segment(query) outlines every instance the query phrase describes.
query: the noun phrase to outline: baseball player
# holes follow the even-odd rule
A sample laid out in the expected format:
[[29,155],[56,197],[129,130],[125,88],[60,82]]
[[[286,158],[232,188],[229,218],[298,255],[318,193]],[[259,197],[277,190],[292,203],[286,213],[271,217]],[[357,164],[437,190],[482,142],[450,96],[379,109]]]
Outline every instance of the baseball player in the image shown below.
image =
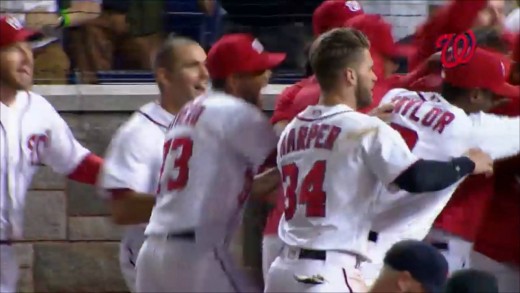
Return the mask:
[[[520,141],[513,138],[520,133],[520,119],[482,113],[493,107],[496,97],[515,97],[520,95],[520,88],[508,84],[502,59],[499,55],[477,48],[474,55],[468,64],[444,69],[444,81],[442,94],[415,92],[402,89],[391,90],[381,102],[392,102],[394,106],[394,114],[392,118],[392,126],[400,132],[415,155],[425,159],[446,160],[463,154],[468,148],[479,147],[494,159],[498,159],[512,156],[520,152]],[[404,239],[424,240],[435,219],[446,205],[460,182],[435,193],[426,193],[410,197],[407,192],[403,191],[395,195],[390,195],[388,190],[382,190],[380,208],[374,221],[373,230],[379,234],[373,239],[376,247],[370,257],[379,266],[365,276],[370,279],[377,277],[383,255],[392,244]],[[463,267],[469,256],[471,245],[460,239],[448,239],[447,235],[434,231],[426,239],[443,252],[449,263],[451,272]]]
[[[479,229],[476,234],[474,246],[470,258],[471,267],[489,272],[495,275],[501,292],[520,292],[520,236],[517,232],[520,228],[520,206],[517,201],[520,193],[520,154],[510,159],[499,162],[496,166],[495,178],[493,195],[483,216]],[[510,78],[511,83],[520,85],[520,35],[517,35],[516,44],[513,54],[514,65]],[[494,110],[495,113],[516,117],[520,116],[520,100],[518,97],[509,104]]]
[[366,260],[367,236],[376,199],[378,183],[412,192],[436,191],[448,187],[467,174],[491,171],[491,162],[485,154],[473,150],[466,156],[458,157],[446,162],[419,160],[411,153],[400,135],[380,119],[353,111],[372,102],[371,91],[377,78],[372,70],[373,63],[369,51],[369,42],[360,31],[349,29],[334,29],[322,35],[311,59],[312,66],[323,94],[320,105],[310,106],[296,117],[285,129],[278,144],[277,161],[284,187],[285,211],[280,223],[279,234],[285,245],[281,254],[270,267],[264,292],[357,292],[367,290],[357,268]]
[[271,157],[274,165],[274,156],[270,156],[275,150],[277,138],[272,127],[258,106],[261,89],[267,84],[271,69],[283,61],[286,54],[265,52],[261,43],[248,34],[228,34],[217,41],[208,53],[207,63],[213,89],[185,106],[176,116],[166,136],[165,157],[162,167],[157,201],[145,232],[146,238],[137,260],[137,292],[231,292],[248,290],[237,276],[237,270],[231,261],[227,251],[230,238],[238,221],[243,205],[249,194],[256,196],[266,194],[274,189],[279,182],[279,175],[275,169],[270,169],[253,181],[253,176],[262,164]]
[[[285,89],[277,98],[277,104],[271,119],[278,136],[286,126],[301,110],[300,105],[292,103],[292,100],[308,100],[308,97],[320,96],[320,88],[314,75],[312,78],[303,80]],[[283,189],[280,185],[276,192],[278,199],[274,208],[268,216],[265,226],[262,247],[262,265],[264,280],[266,280],[268,271],[272,263],[280,253],[284,244],[278,236],[278,226],[284,211]],[[374,109],[367,114],[376,116],[385,121],[391,117],[392,105],[388,104]],[[321,39],[316,39],[311,46],[309,53],[311,54]]]
[[[157,190],[160,168],[162,164],[164,139],[168,127],[173,120],[174,116],[188,100],[192,99],[205,92],[208,81],[208,73],[205,65],[206,53],[195,41],[181,37],[171,37],[164,42],[154,57],[154,69],[161,95],[160,101],[149,103],[141,107],[118,131],[113,138],[107,150],[103,167],[98,184],[113,199],[111,203],[113,215],[116,223],[124,225],[146,223],[150,216],[155,200],[154,196]],[[128,226],[121,242],[120,251],[120,266],[127,285],[131,292],[135,292],[135,264],[139,250],[144,240],[144,234],[145,224]]]
[[384,267],[374,284],[368,292],[373,293],[408,292],[426,293],[443,292],[444,286],[446,282],[448,273],[448,264],[445,258],[437,249],[430,245],[421,241],[415,240],[404,240],[394,244],[385,254],[384,261]]
[[26,192],[34,174],[40,165],[47,165],[57,172],[67,175],[69,179],[94,185],[101,163],[101,159],[88,151],[75,140],[68,126],[48,101],[41,96],[29,90],[32,85],[33,69],[33,54],[29,41],[34,39],[39,35],[22,27],[14,17],[1,17],[0,22],[0,176],[0,292],[16,292],[19,267],[11,241],[22,239],[22,232]]
[[[285,89],[276,99],[275,109],[271,119],[271,121],[278,135],[293,118],[307,106],[307,104],[299,106],[292,103],[296,100],[302,100],[307,101],[309,96],[312,98],[320,96],[320,89],[315,76],[310,76]],[[312,18],[313,32],[316,37],[325,32],[333,28],[342,27],[347,20],[356,16],[364,14],[362,7],[358,1],[351,1],[325,0],[314,10]],[[280,253],[283,243],[278,236],[278,225],[284,209],[283,198],[283,190],[280,186],[277,191],[279,201],[269,214],[263,233],[262,248],[262,267],[264,280],[266,279],[269,268],[271,264]],[[317,42],[314,41],[309,51],[312,51]]]

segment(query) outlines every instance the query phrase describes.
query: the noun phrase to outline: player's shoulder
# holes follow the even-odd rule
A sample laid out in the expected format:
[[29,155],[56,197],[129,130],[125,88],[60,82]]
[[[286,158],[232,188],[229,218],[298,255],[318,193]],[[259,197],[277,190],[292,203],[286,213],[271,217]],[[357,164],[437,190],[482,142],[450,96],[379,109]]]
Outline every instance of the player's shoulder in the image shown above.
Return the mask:
[[265,118],[267,122],[267,117],[262,117],[264,116],[260,109],[254,105],[240,98],[221,92],[215,92],[205,97],[201,97],[203,105],[204,105],[208,114],[207,116],[212,118],[213,121],[218,122],[217,119],[220,121],[233,121],[257,119],[261,117]]
[[293,127],[297,127],[301,124],[315,123],[324,124],[332,124],[344,128],[354,129],[359,127],[361,128],[369,126],[378,126],[382,121],[377,118],[355,111],[351,108],[345,105],[326,106],[320,105],[311,105],[296,116],[296,119],[293,119],[290,125]]
[[396,88],[387,92],[383,97],[380,102],[380,104],[386,104],[390,103],[397,97],[408,96],[413,97],[417,95],[417,93],[403,88]]
[[[145,105],[139,110],[133,113],[128,120],[121,125],[114,134],[113,139],[123,144],[140,145],[146,145],[155,143],[155,142],[164,140],[165,133],[167,126],[158,125],[149,118],[144,115],[141,109],[149,104]],[[164,131],[160,128],[164,126]]]
[[198,97],[196,100],[200,99],[205,106],[210,107],[226,109],[227,108],[242,108],[252,106],[244,100],[240,98],[234,96],[220,91],[214,91],[204,96]]
[[27,96],[29,100],[29,104],[31,108],[33,108],[37,109],[43,113],[46,113],[41,110],[49,110],[52,112],[56,112],[56,110],[54,107],[46,98],[39,94],[32,91],[29,91],[25,92],[21,91],[16,94],[22,97]]

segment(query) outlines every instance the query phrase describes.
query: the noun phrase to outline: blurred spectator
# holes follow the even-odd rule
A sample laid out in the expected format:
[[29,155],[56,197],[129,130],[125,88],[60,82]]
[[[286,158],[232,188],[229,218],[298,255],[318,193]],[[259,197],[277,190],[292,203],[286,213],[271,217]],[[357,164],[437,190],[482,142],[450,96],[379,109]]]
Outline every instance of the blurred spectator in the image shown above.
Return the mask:
[[99,15],[101,8],[99,4],[100,0],[80,0],[70,1],[70,5],[66,6],[64,10],[58,11],[58,4],[56,0],[16,1],[0,1],[0,12],[12,14],[20,20],[26,27],[37,30],[41,30],[48,36],[41,41],[35,44],[34,77],[36,84],[64,84],[67,80],[67,75],[70,69],[70,62],[68,56],[66,55],[60,42],[61,36],[58,29],[68,26],[78,26],[90,20],[95,18]]
[[475,27],[484,26],[495,26],[501,28],[503,27],[505,18],[505,0],[489,0],[486,8],[480,11],[480,12],[475,23]]
[[471,269],[467,269],[465,270],[457,271],[448,279],[444,293],[499,293],[498,287],[497,280],[492,274],[477,270]]
[[221,4],[226,13],[223,20],[223,33],[244,32],[253,33],[268,51],[279,51],[287,53],[287,58],[282,64],[279,69],[284,70],[295,70],[302,74],[305,70],[306,56],[304,50],[306,44],[310,42],[312,38],[311,23],[311,16],[316,7],[323,1],[321,0],[307,0],[305,1],[297,0],[220,0]]
[[360,4],[356,1],[334,1],[327,0],[317,7],[313,13],[312,20],[313,32],[316,37],[332,29],[344,26],[346,21],[356,16],[364,14],[364,12]]
[[504,25],[506,30],[512,33],[520,33],[520,0],[517,0],[517,7],[510,12],[506,18],[505,21]]
[[200,42],[208,51],[211,46],[218,38],[221,33],[221,23],[223,15],[226,13],[223,9],[220,4],[220,0],[197,0],[199,8],[206,16],[204,20],[203,27],[203,35]]
[[[492,273],[496,276],[500,292],[520,292],[520,233],[520,204],[518,200],[520,192],[520,154],[507,160],[496,162],[494,172],[494,194],[479,227],[471,257],[471,267]],[[516,44],[513,54],[514,62],[510,71],[510,83],[520,86],[520,35],[517,35]],[[494,114],[516,117],[520,115],[520,96],[509,103],[494,110]]]
[[417,292],[432,293],[437,292],[441,292],[445,284],[448,273],[448,264],[445,258],[437,249],[430,245],[420,241],[412,240],[405,240],[394,244],[387,252],[384,259],[384,266],[373,286],[369,291],[370,293]]
[[[70,55],[72,62],[81,74],[81,81],[85,83],[97,83],[96,72],[114,69],[129,70],[151,70],[150,58],[151,54],[158,46],[163,38],[163,30],[164,26],[163,15],[165,4],[163,0],[156,0],[152,1],[144,0],[123,1],[119,0],[104,0],[102,4],[102,11],[99,17],[80,27],[72,29],[67,33],[67,49]],[[67,7],[69,0],[61,0],[63,7]]]

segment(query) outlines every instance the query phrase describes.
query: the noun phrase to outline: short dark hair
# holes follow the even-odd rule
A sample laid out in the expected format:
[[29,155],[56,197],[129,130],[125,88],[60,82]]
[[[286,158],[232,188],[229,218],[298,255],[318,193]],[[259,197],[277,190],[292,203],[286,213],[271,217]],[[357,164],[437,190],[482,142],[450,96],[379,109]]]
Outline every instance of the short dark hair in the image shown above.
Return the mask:
[[449,84],[450,83],[443,82],[441,92],[442,97],[443,97],[448,101],[452,101],[459,97],[463,97],[469,94],[470,90],[470,89],[463,88]]
[[152,61],[152,67],[154,71],[160,68],[164,68],[168,70],[172,70],[174,68],[176,59],[174,50],[180,46],[191,45],[198,45],[197,42],[189,38],[172,34],[170,34],[162,43],[153,56]]
[[479,47],[490,49],[502,53],[507,54],[509,51],[509,47],[507,43],[504,39],[502,35],[497,28],[493,27],[480,27],[473,30],[475,37],[478,48]]
[[498,293],[499,291],[497,278],[493,274],[483,271],[472,269],[463,269],[465,270],[460,270],[453,273],[446,283],[444,292],[449,293],[466,293],[475,292]]
[[215,90],[222,91],[224,91],[226,86],[226,80],[224,79],[212,79],[211,82],[211,88]]
[[326,93],[335,85],[339,72],[346,67],[358,62],[361,54],[365,49],[369,49],[370,45],[368,38],[360,31],[352,28],[336,28],[325,33],[319,37],[319,43],[311,54],[311,66],[314,72],[322,90]]
[[[449,83],[443,82],[441,92],[441,96],[449,102],[453,102],[457,99],[462,98],[468,96],[473,89],[464,88],[456,86],[453,85]],[[490,90],[484,89],[478,89],[482,91],[487,95],[493,95],[493,94]]]

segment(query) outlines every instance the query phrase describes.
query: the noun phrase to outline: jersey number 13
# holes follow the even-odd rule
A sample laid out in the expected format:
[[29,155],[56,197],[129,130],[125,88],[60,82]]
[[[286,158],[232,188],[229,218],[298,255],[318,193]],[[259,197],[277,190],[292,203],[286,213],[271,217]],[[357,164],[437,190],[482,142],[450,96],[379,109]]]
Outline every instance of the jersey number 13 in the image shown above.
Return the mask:
[[[165,181],[166,185],[166,190],[167,192],[184,188],[187,184],[189,177],[189,169],[188,164],[193,152],[193,142],[191,138],[187,137],[176,138],[176,139],[167,141],[164,146],[163,163],[160,172],[162,178],[168,154],[172,154],[173,163],[172,170],[167,170],[168,173],[163,175],[167,177]],[[161,193],[161,187],[159,183],[157,193]]]
[[303,178],[298,195],[296,191],[298,183],[299,173],[299,169],[295,163],[289,164],[282,166],[282,181],[287,184],[284,191],[285,199],[285,219],[288,221],[293,218],[298,204],[305,205],[305,215],[308,217],[325,217],[326,211],[326,193],[323,189],[323,183],[325,178],[326,164],[326,160],[321,160],[315,162],[310,170]]

